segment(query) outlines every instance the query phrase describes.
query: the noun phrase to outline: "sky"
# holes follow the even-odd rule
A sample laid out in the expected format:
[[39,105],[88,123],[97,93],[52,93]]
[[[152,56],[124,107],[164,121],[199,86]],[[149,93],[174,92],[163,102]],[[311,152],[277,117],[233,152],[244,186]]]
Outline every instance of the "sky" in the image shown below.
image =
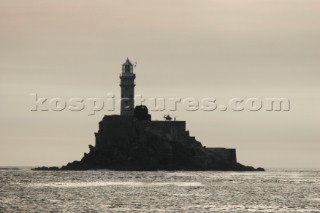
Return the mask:
[[186,120],[189,132],[206,147],[219,147],[236,148],[238,161],[244,164],[269,168],[319,168],[320,153],[320,83],[320,1],[316,0],[155,0],[91,0],[0,0],[0,166],[61,166],[74,160],[80,160],[85,152],[89,151],[88,144],[95,144],[94,132],[98,132],[98,123],[104,115],[120,113],[103,110],[89,116],[87,111],[31,111],[31,94],[35,93],[44,98],[104,98],[108,92],[120,96],[119,77],[122,62],[128,57],[136,63],[136,93],[148,97],[172,97],[215,98],[218,103],[224,103],[233,98],[286,98],[290,100],[290,111],[222,111],[218,109],[213,111],[187,111],[179,108],[175,111],[150,112],[155,120],[161,120],[163,115],[168,113],[180,120]]

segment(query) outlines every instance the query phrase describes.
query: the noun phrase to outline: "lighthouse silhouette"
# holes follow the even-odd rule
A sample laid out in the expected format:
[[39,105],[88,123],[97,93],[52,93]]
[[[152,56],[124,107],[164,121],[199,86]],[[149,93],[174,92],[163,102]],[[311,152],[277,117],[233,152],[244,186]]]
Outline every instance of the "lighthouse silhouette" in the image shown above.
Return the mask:
[[121,98],[121,104],[120,115],[123,116],[133,116],[134,114],[134,94],[135,80],[136,76],[133,72],[133,65],[130,61],[128,57],[125,62],[125,63],[122,64],[122,72],[120,75]]

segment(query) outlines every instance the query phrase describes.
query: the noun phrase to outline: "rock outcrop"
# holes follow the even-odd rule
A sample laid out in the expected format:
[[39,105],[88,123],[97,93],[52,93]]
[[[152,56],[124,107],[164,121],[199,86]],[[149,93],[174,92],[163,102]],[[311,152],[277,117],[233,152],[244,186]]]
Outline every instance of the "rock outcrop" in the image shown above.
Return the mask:
[[[95,146],[89,145],[89,153],[85,153],[83,158],[79,161],[75,161],[59,168],[61,170],[87,170],[98,169],[146,171],[161,170],[179,170],[200,171],[205,170],[238,171],[265,171],[261,168],[257,169],[237,163],[235,157],[230,157],[223,156],[209,148],[205,147],[193,137],[189,136],[189,132],[185,130],[185,121],[151,121],[151,119],[140,119],[136,117],[112,115],[110,116],[105,116],[99,124],[99,131],[95,134],[96,138],[96,142]],[[34,170],[57,170],[57,167],[41,167]]]

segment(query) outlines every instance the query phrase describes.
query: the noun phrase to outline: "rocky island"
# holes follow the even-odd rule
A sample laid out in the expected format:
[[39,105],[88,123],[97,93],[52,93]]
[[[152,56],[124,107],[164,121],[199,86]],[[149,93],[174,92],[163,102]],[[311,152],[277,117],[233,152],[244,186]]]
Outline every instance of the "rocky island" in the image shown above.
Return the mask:
[[79,161],[75,161],[61,167],[38,167],[33,170],[85,170],[102,169],[132,171],[177,170],[200,171],[212,170],[223,171],[264,171],[263,168],[254,168],[250,166],[245,166],[237,162],[236,153],[235,149],[205,147],[193,137],[189,133],[186,129],[186,121],[172,121],[169,115],[164,121],[153,121],[147,107],[143,105],[134,107],[134,82],[135,76],[132,63],[128,60],[122,65],[121,84],[121,111],[120,115],[106,115],[99,124],[99,130],[95,135],[96,140],[95,146],[89,145],[89,153],[85,153],[83,158]]

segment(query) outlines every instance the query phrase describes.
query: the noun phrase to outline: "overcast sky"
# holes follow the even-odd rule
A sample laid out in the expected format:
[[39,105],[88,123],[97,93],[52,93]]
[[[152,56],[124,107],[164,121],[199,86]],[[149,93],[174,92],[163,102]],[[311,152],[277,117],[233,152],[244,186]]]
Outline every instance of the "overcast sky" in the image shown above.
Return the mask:
[[[119,96],[119,76],[121,65],[127,57],[138,63],[136,70],[136,93],[151,97],[192,97],[196,98],[213,97],[222,102],[235,97],[250,98],[285,97],[291,100],[291,110],[286,112],[272,112],[263,110],[256,112],[245,111],[239,112],[215,110],[211,112],[179,110],[171,114],[181,120],[187,120],[188,131],[206,146],[236,148],[239,162],[252,166],[304,168],[319,167],[320,157],[320,107],[320,1],[315,0],[131,0],[89,0],[0,0],[0,131],[0,166],[60,166],[74,160],[80,160],[84,152],[88,152],[88,144],[95,144],[94,132],[98,131],[98,123],[108,111],[103,110],[89,117],[87,111],[73,112],[67,110],[60,112],[30,112],[30,93],[36,93],[41,97],[83,98],[94,97],[105,97],[109,91]],[[153,119],[162,119],[164,112],[152,112]]]

